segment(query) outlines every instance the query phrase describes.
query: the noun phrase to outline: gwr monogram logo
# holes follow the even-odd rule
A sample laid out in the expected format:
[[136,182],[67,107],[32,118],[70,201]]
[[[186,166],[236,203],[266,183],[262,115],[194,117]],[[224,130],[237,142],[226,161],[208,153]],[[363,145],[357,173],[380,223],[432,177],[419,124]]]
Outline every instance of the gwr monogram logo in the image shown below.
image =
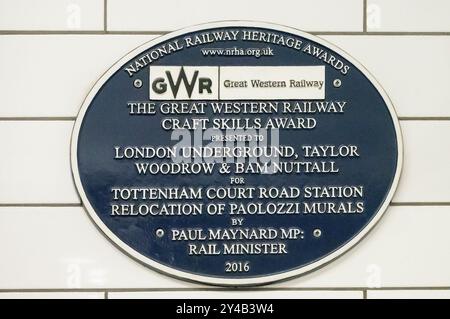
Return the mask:
[[150,98],[158,100],[163,99],[175,100],[192,99],[217,99],[217,89],[218,85],[217,81],[218,77],[218,67],[195,67],[161,66],[152,66],[150,69]]

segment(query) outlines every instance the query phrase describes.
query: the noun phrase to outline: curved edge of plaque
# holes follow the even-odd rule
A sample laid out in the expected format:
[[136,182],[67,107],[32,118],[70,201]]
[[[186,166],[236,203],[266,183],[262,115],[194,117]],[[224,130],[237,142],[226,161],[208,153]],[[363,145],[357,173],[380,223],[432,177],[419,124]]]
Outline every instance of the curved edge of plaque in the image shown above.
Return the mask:
[[[222,21],[198,24],[169,33],[155,38],[130,51],[110,67],[95,83],[84,100],[78,114],[72,131],[70,153],[72,174],[76,188],[82,201],[83,207],[95,224],[112,243],[118,247],[125,253],[140,263],[156,271],[182,280],[219,286],[254,286],[263,285],[294,278],[319,269],[342,255],[358,244],[374,227],[379,221],[390,204],[399,182],[403,164],[403,143],[401,130],[397,115],[390,99],[385,91],[373,75],[360,63],[344,50],[319,37],[294,28],[278,24],[257,21],[239,20]],[[353,64],[358,70],[362,72],[378,91],[387,106],[394,125],[397,141],[397,165],[395,174],[388,193],[380,207],[366,226],[349,241],[341,247],[333,251],[321,259],[301,267],[292,270],[271,275],[246,278],[225,278],[199,275],[185,271],[178,270],[164,265],[141,254],[126,244],[111,231],[100,219],[91,205],[84,191],[78,170],[77,149],[79,132],[86,112],[93,99],[101,88],[117,70],[128,61],[139,54],[155,45],[181,35],[202,30],[222,27],[246,27],[265,28],[293,34],[314,41],[339,54]]]

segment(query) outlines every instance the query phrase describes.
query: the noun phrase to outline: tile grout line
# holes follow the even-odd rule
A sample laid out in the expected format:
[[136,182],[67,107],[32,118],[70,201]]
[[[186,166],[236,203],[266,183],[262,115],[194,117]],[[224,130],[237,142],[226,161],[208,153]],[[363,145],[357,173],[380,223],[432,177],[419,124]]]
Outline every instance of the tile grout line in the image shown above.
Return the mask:
[[390,206],[396,207],[394,206],[450,206],[450,202],[392,202],[391,201]]
[[82,203],[0,203],[0,207],[25,207],[36,208],[45,207],[49,208],[56,207],[54,208],[74,207],[83,207]]
[[44,292],[48,293],[53,292],[57,293],[78,292],[102,292],[104,296],[109,298],[109,294],[120,292],[124,293],[129,292],[190,292],[194,291],[215,292],[229,292],[227,291],[244,292],[271,291],[335,291],[339,292],[352,291],[361,291],[367,295],[368,290],[381,291],[395,291],[402,290],[415,291],[419,290],[442,291],[450,290],[450,286],[430,286],[424,287],[416,286],[414,287],[385,287],[377,288],[357,287],[267,287],[259,288],[255,287],[251,288],[219,287],[208,287],[186,288],[108,288],[106,291],[105,288],[53,288],[39,288],[9,289],[0,289],[0,293],[39,293]]
[[47,116],[49,117],[0,117],[0,121],[75,121],[76,119],[76,117],[61,117],[55,116],[57,117],[53,117]]
[[107,0],[104,0],[103,7],[104,11],[103,18],[103,30],[106,34],[107,32]]
[[448,116],[437,117],[433,116],[426,117],[426,116],[419,116],[415,117],[399,117],[397,118],[401,121],[446,121],[450,120],[450,117]]
[[103,35],[107,33],[103,30],[79,30],[75,31],[53,30],[0,30],[0,35]]
[[[102,30],[80,30],[76,31],[54,30],[0,30],[0,35],[161,35],[173,32],[168,30],[146,31],[133,30],[127,31],[115,31],[107,30],[107,17]],[[371,32],[363,31],[315,31],[301,30],[314,35],[328,35],[345,36],[349,35],[360,36],[434,36],[450,36],[450,31],[427,31],[423,32],[417,31],[375,31]]]

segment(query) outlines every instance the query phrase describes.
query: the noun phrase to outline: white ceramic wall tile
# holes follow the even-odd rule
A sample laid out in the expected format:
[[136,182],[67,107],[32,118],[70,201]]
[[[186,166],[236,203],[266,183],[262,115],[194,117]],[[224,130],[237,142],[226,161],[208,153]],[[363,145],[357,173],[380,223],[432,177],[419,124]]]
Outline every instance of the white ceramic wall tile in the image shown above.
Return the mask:
[[311,274],[274,286],[305,287],[321,286],[326,287],[340,287],[344,286],[376,288],[383,287],[417,287],[450,286],[450,251],[447,246],[450,241],[450,232],[448,232],[448,224],[450,220],[450,207],[446,206],[398,206],[389,208],[379,223],[369,234],[366,238],[349,252],[323,268]]
[[2,292],[0,295],[0,299],[104,299],[104,292]]
[[446,0],[368,0],[367,13],[367,23],[368,31],[417,31],[421,32],[432,31],[450,31],[450,21],[449,17],[450,7],[450,2]]
[[[85,35],[64,36],[60,35],[40,36],[20,35],[0,36],[0,82],[0,86],[3,90],[0,96],[0,117],[32,117],[41,116],[50,117],[67,116],[72,117],[76,115],[88,91],[99,77],[116,61],[132,49],[155,37],[148,35],[105,35],[101,36]],[[428,37],[404,36],[389,37],[375,36],[325,36],[327,40],[340,46],[365,65],[370,72],[376,77],[389,94],[396,108],[398,115],[402,117],[427,116],[450,116],[450,93],[447,76],[450,64],[447,54],[450,50],[450,37],[432,36]],[[28,94],[22,94],[25,86]],[[420,40],[421,45],[416,44]]]
[[[5,154],[0,158],[0,174],[7,178],[0,178],[0,203],[79,203],[79,199],[73,183],[70,167],[70,139],[73,121],[0,121],[0,143]],[[450,179],[450,149],[441,144],[442,138],[450,135],[450,121],[401,121],[405,147],[403,171],[399,186],[394,197],[394,202],[450,202],[450,184],[446,182]],[[430,158],[434,160],[430,165]]]
[[103,0],[41,0],[37,1],[33,0],[0,0],[0,30],[69,30],[73,31],[82,30],[104,30],[104,25],[103,19],[104,13]]
[[108,299],[225,299],[223,300],[230,299],[362,299],[363,295],[362,291],[354,291],[310,290],[254,290],[250,291],[246,290],[237,290],[204,291],[163,291],[141,292],[110,292],[108,295]]
[[2,35],[0,39],[0,85],[2,89],[0,97],[0,117],[55,117],[76,116],[83,101],[90,89],[100,76],[113,64],[129,51],[141,44],[155,37],[154,36],[96,35]]
[[448,75],[450,71],[450,59],[448,58],[450,50],[450,37],[442,36],[326,36],[325,38],[343,49],[360,62],[374,75],[387,92],[393,103],[399,117],[429,117],[450,116],[450,95]]
[[[144,0],[133,0],[129,1],[115,0],[108,0],[108,30],[157,31],[166,31],[201,23],[224,20],[256,20],[277,23],[311,31],[362,31],[363,25],[363,2],[359,0],[344,0],[340,1],[328,0],[280,0],[276,1],[268,0],[250,1],[230,0],[223,2],[213,2],[206,0],[172,0],[160,1],[156,3]],[[129,14],[131,7],[133,13]]]
[[74,186],[71,174],[69,157],[70,151],[70,144],[69,139],[73,125],[72,121],[51,122],[39,121],[2,121],[0,125],[0,144],[2,148],[2,154],[0,158],[0,203],[49,203],[53,202],[68,203],[78,203],[79,199]]
[[90,219],[84,209],[79,207],[0,207],[0,250],[2,254],[2,261],[0,265],[0,289],[27,289],[63,288],[67,289],[88,288],[117,288],[138,287],[191,288],[197,285],[168,277],[146,268],[120,251],[100,232]]
[[450,202],[450,164],[450,148],[446,146],[450,133],[450,121],[401,121],[401,125],[404,142],[404,163],[402,173],[398,187],[392,202]]
[[[0,290],[26,290],[21,292],[0,292],[0,298],[104,298],[104,292],[63,291],[56,292],[51,289],[139,289],[159,291],[109,292],[109,298],[244,298],[250,296],[261,298],[362,298],[362,288],[369,288],[367,298],[450,298],[450,289],[429,289],[450,286],[450,231],[450,206],[437,206],[438,202],[450,202],[450,150],[446,143],[450,133],[450,121],[421,121],[421,117],[450,117],[450,91],[448,87],[450,40],[448,35],[423,36],[389,35],[375,35],[324,36],[360,61],[379,81],[389,94],[400,117],[414,117],[418,120],[401,122],[405,145],[404,170],[393,202],[431,202],[433,206],[391,206],[375,229],[355,248],[329,265],[305,276],[270,285],[277,290],[238,291],[234,290],[206,291],[207,286],[175,279],[146,268],[124,254],[102,235],[81,207],[26,207],[21,204],[79,204],[79,199],[72,180],[69,157],[72,121],[0,121],[0,219]],[[107,68],[129,51],[154,37],[150,35],[70,35],[0,34],[0,117],[74,117],[90,88]],[[291,0],[248,2],[233,0],[212,5],[208,0],[170,0],[156,2],[141,0],[108,0],[108,31],[167,31],[199,23],[229,19],[259,20],[287,25],[308,31],[329,32],[363,31],[363,0]],[[0,31],[30,32],[63,31],[104,31],[104,0],[0,0]],[[369,32],[450,32],[449,0],[368,0],[366,24]],[[3,204],[19,204],[17,208]],[[35,293],[28,289],[44,290]]]
[[407,290],[404,289],[400,290],[367,290],[367,298],[370,299],[450,299],[450,290]]
[[[0,250],[2,254],[2,262],[0,266],[0,289],[87,288],[148,288],[199,288],[204,286],[175,279],[149,269],[134,261],[123,253],[104,237],[91,221],[82,208],[8,207],[0,207]],[[328,288],[333,287],[415,287],[450,286],[450,252],[447,248],[450,240],[450,233],[447,228],[450,222],[450,207],[425,207],[391,207],[378,225],[364,240],[348,253],[321,269],[305,276],[273,285],[278,288],[291,287],[311,288],[316,287]]]

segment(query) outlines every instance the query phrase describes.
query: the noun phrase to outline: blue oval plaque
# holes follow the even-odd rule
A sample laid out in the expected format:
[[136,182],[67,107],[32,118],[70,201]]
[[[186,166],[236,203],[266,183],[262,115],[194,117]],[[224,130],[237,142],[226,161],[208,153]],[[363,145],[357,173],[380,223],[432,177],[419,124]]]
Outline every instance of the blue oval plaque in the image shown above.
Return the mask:
[[294,29],[262,23],[238,22],[223,22],[194,27],[162,36],[139,47],[118,62],[102,76],[86,98],[76,121],[72,139],[72,166],[75,183],[89,215],[104,233],[125,252],[144,264],[181,278],[221,285],[251,285],[271,282],[308,272],[334,259],[358,243],[378,221],[390,202],[399,178],[402,160],[401,132],[394,110],[387,96],[370,74],[346,53],[321,39]]

